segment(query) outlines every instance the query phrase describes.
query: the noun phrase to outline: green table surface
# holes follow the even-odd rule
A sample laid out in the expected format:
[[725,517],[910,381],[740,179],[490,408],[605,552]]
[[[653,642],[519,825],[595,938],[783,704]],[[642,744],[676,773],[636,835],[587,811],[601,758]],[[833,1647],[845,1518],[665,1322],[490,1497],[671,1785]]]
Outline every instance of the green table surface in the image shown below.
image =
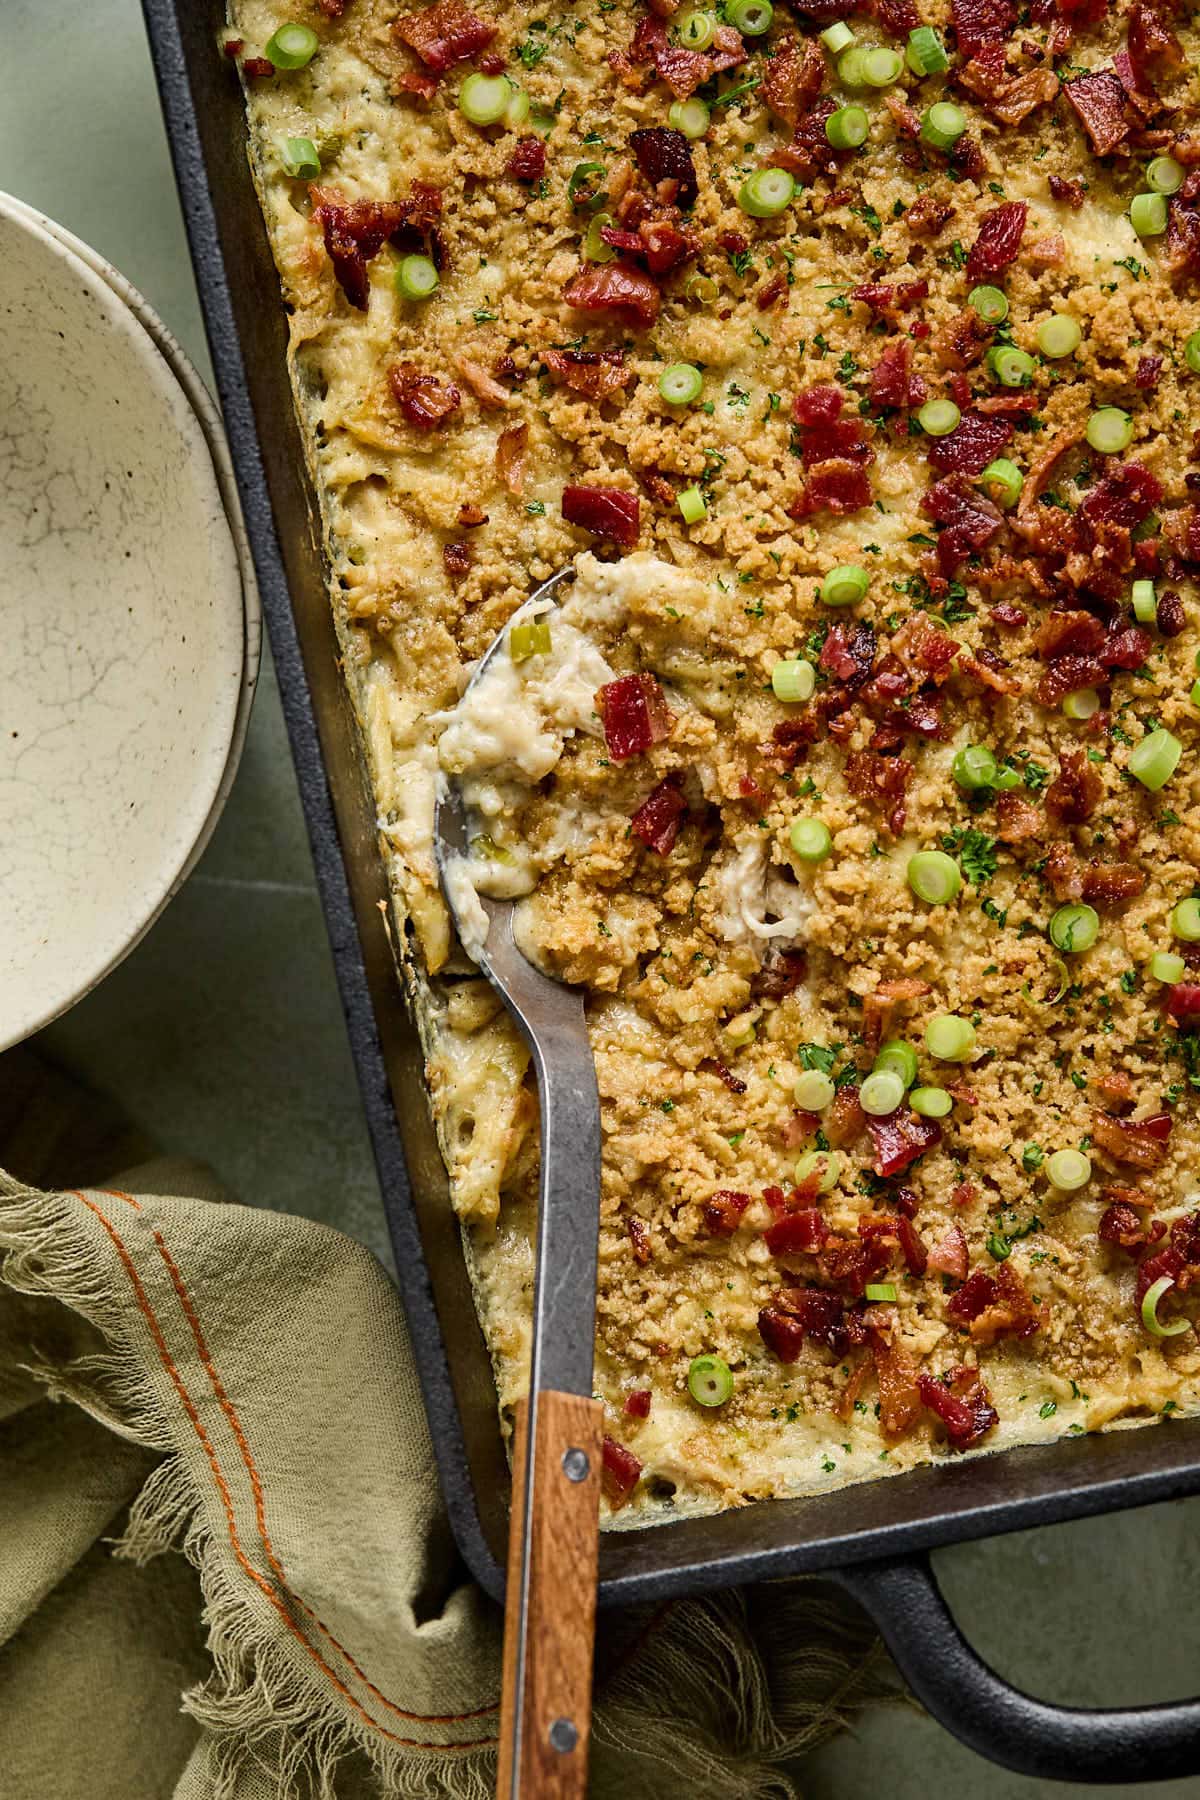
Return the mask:
[[[100,989],[42,1035],[54,1058],[120,1100],[135,1119],[171,1149],[205,1157],[244,1201],[317,1216],[358,1236],[387,1261],[391,1260],[273,676],[267,660],[233,797],[198,870],[143,943]],[[40,208],[101,250],[147,296],[206,374],[202,325],[137,0],[0,0],[4,101],[0,111],[0,186]],[[958,1547],[937,1555],[938,1575],[967,1634],[1008,1678],[1050,1700],[1096,1706],[1182,1698],[1200,1687],[1200,1548],[1200,1500]],[[879,1708],[811,1760],[806,1791],[817,1800],[886,1796],[888,1800],[1016,1800],[1069,1789],[1019,1778],[984,1762],[910,1709]],[[1175,1800],[1200,1795],[1199,1780],[1093,1791]]]

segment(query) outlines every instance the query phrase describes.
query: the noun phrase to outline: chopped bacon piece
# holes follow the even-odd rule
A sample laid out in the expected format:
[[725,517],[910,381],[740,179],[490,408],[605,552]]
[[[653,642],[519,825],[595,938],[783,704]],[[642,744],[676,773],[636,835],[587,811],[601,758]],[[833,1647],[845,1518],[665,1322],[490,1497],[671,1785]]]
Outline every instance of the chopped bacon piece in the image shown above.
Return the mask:
[[1124,1200],[1109,1204],[1100,1219],[1097,1230],[1098,1240],[1111,1244],[1132,1254],[1141,1250],[1148,1241],[1142,1218],[1135,1206]]
[[472,561],[471,547],[464,542],[452,541],[443,545],[442,552],[444,570],[449,580],[456,585],[466,577],[470,570]]
[[1009,1262],[1002,1262],[993,1275],[982,1269],[976,1270],[946,1304],[948,1318],[968,1326],[973,1341],[985,1345],[993,1343],[1002,1336],[1027,1337],[1039,1330],[1045,1322],[1044,1309],[1033,1302],[1019,1275]]
[[367,263],[377,254],[385,242],[409,220],[413,209],[410,203],[366,201],[345,204],[336,190],[313,184],[309,191],[315,202],[311,219],[322,229],[325,245],[339,283],[351,304],[360,310],[366,310],[369,297]]
[[451,383],[443,383],[436,377],[421,372],[414,363],[403,362],[389,365],[387,375],[389,384],[404,419],[415,428],[428,431],[441,426],[461,405],[460,391]]
[[760,1310],[758,1317],[758,1329],[767,1348],[783,1363],[794,1363],[799,1356],[804,1341],[804,1327],[800,1320],[777,1306],[769,1306]]
[[844,772],[847,787],[860,799],[873,802],[885,811],[889,828],[897,836],[904,826],[906,790],[915,772],[915,765],[904,756],[884,756],[868,750],[855,751],[847,760]]
[[1105,669],[1118,668],[1132,670],[1141,667],[1146,661],[1151,651],[1153,641],[1147,629],[1136,625],[1122,625],[1119,620],[1113,620],[1103,647],[1099,653],[1099,661]]
[[757,309],[764,312],[769,310],[785,297],[787,290],[787,277],[781,272],[777,272],[766,281],[756,294],[755,301]]
[[752,981],[751,988],[752,997],[779,1000],[786,997],[804,982],[807,972],[807,963],[804,951],[771,949]]
[[909,1270],[918,1277],[924,1274],[928,1260],[928,1250],[915,1226],[908,1217],[902,1215],[896,1223],[899,1244]]
[[472,391],[485,409],[494,410],[507,406],[509,395],[508,390],[477,362],[461,354],[453,358],[455,371]]
[[1166,1007],[1167,1012],[1181,1027],[1194,1025],[1200,1018],[1200,984],[1189,982],[1180,982],[1171,985],[1167,992]]
[[520,496],[524,490],[525,460],[528,436],[528,426],[525,421],[504,428],[497,440],[495,455],[495,467],[497,476],[511,495]]
[[1051,195],[1055,200],[1077,210],[1084,205],[1085,195],[1082,183],[1053,174],[1048,177],[1048,184]]
[[998,1423],[998,1415],[991,1403],[990,1395],[977,1370],[962,1368],[951,1373],[952,1388],[924,1373],[919,1376],[920,1397],[926,1408],[937,1415],[944,1425],[951,1448],[960,1451],[972,1448]]
[[623,1408],[624,1413],[627,1417],[644,1419],[650,1416],[652,1397],[652,1390],[648,1389],[633,1390],[627,1395]]
[[632,548],[637,542],[640,525],[640,498],[622,489],[583,485],[564,486],[562,497],[562,516],[569,523],[580,526],[598,536],[609,539],[623,548]]
[[224,40],[221,47],[224,55],[231,60],[236,60],[241,54],[244,48],[244,39],[236,37],[231,37]]
[[1058,78],[1050,68],[1031,69],[1017,76],[1003,76],[997,81],[984,63],[973,61],[960,71],[959,80],[973,94],[980,99],[993,117],[1008,125],[1017,125],[1039,107],[1053,103],[1059,90]]
[[984,322],[973,308],[967,307],[941,327],[933,338],[932,349],[941,367],[962,371],[978,363],[982,358],[993,335],[993,328]]
[[958,641],[933,624],[925,613],[915,613],[906,620],[892,638],[892,650],[913,676],[920,678],[929,677],[936,682],[944,680],[955,657],[961,649]]
[[1058,773],[1046,791],[1045,802],[1047,811],[1062,823],[1083,824],[1090,818],[1103,792],[1103,782],[1083,749],[1065,751],[1061,756]]
[[1027,613],[1013,602],[1005,601],[990,609],[990,616],[994,623],[1005,628],[1017,628],[1027,623]]
[[628,1218],[628,1232],[635,1261],[640,1265],[646,1265],[652,1258],[653,1250],[651,1238],[646,1226],[641,1219],[634,1215]]
[[709,1058],[703,1060],[699,1066],[702,1071],[714,1073],[729,1091],[736,1094],[744,1094],[747,1090],[747,1083],[738,1077],[719,1059]]
[[643,753],[669,735],[674,716],[669,709],[659,682],[649,672],[621,676],[600,688],[596,696],[608,753],[613,760],[623,761],[634,755]]
[[274,66],[268,58],[256,56],[242,58],[240,66],[243,74],[249,79],[269,78],[275,75],[276,71]]
[[617,1510],[626,1503],[637,1484],[643,1468],[641,1461],[625,1446],[605,1433],[602,1446],[602,1487],[612,1509]]
[[1186,624],[1186,615],[1180,595],[1172,590],[1167,590],[1158,599],[1156,605],[1156,623],[1161,636],[1170,639],[1181,634]]
[[945,1274],[959,1281],[965,1281],[968,1273],[968,1249],[966,1239],[961,1226],[955,1221],[928,1254],[927,1267],[929,1272]]
[[844,397],[840,389],[832,384],[822,384],[799,392],[793,402],[793,416],[798,425],[813,427],[832,423],[838,419],[843,409]]
[[396,79],[394,85],[396,90],[401,93],[411,93],[424,100],[431,100],[438,89],[440,78],[436,75],[413,70],[409,70],[401,73]]
[[1003,515],[995,505],[972,487],[960,475],[954,474],[937,483],[927,491],[922,501],[922,510],[943,528],[938,534],[937,553],[939,567],[944,575],[951,576],[967,556],[984,548],[1003,526]]
[[1162,355],[1145,355],[1138,358],[1135,374],[1135,384],[1140,391],[1152,391],[1158,384],[1162,374],[1163,360]]
[[1106,679],[1106,672],[1103,664],[1091,656],[1066,655],[1053,662],[1042,676],[1035,691],[1038,702],[1049,708],[1057,707],[1068,694],[1099,685]]
[[988,44],[1001,44],[1006,41],[1014,23],[1014,12],[1009,0],[951,0],[951,13],[959,51],[965,59],[970,59]]
[[1172,1121],[1171,1114],[1160,1114],[1144,1120],[1121,1120],[1099,1111],[1093,1111],[1091,1130],[1093,1141],[1117,1163],[1147,1169],[1158,1167],[1165,1160]]
[[1128,32],[1128,53],[1130,61],[1142,87],[1149,88],[1148,70],[1151,64],[1160,61],[1173,70],[1181,67],[1183,62],[1183,48],[1177,36],[1155,8],[1144,0],[1137,0],[1130,14]]
[[872,371],[869,392],[870,404],[876,408],[907,409],[910,403],[912,344],[908,337],[897,337],[886,346],[880,359]]
[[1045,821],[1038,807],[1031,802],[1014,793],[1004,793],[999,796],[996,803],[997,819],[997,834],[1004,843],[1013,845],[1039,838],[1044,831]]
[[865,1039],[868,1050],[874,1053],[883,1037],[890,1035],[895,1011],[901,1004],[924,997],[930,990],[929,984],[918,978],[909,977],[888,980],[880,983],[873,992],[865,996],[862,1007]]
[[873,0],[873,10],[882,28],[895,36],[906,36],[920,25],[920,18],[913,0]]
[[630,828],[633,834],[657,854],[666,856],[673,847],[688,807],[678,774],[670,774],[654,788],[632,816]]
[[861,688],[870,678],[874,667],[877,642],[872,628],[864,621],[859,621],[849,630],[839,624],[831,627],[824,642],[818,662],[819,667],[853,689]]
[[657,187],[660,182],[672,181],[678,184],[674,197],[680,206],[688,207],[695,201],[698,191],[697,180],[689,141],[683,132],[669,127],[650,127],[633,131],[628,140],[641,174],[651,187]]
[[967,411],[962,414],[959,424],[949,434],[929,440],[928,459],[934,467],[947,474],[972,475],[979,474],[1009,442],[1013,435],[1013,426],[1002,418],[982,416],[978,411]]
[[1008,267],[1017,258],[1025,228],[1028,209],[1025,202],[1005,202],[983,214],[978,234],[968,254],[965,270],[968,279],[975,282],[990,279]]
[[1142,523],[1163,499],[1165,490],[1157,477],[1140,463],[1130,462],[1107,468],[1101,480],[1090,489],[1080,507],[1081,514],[1093,524],[1111,523],[1130,530]]
[[810,40],[799,41],[789,32],[780,37],[767,63],[761,86],[761,95],[770,111],[786,125],[789,131],[794,131],[802,114],[808,110],[819,93],[825,75],[825,60],[818,46]]
[[1147,876],[1143,870],[1124,862],[1101,862],[1093,859],[1084,869],[1082,883],[1082,898],[1100,908],[1119,906],[1143,893],[1147,883]]
[[912,309],[928,296],[929,284],[927,279],[922,278],[917,280],[894,283],[873,282],[859,285],[851,290],[850,298],[866,305],[875,313],[889,316]]
[[904,222],[911,234],[918,236],[934,236],[951,216],[953,209],[949,202],[938,200],[931,192],[917,196],[906,212]]
[[542,353],[541,360],[551,376],[573,390],[598,403],[628,384],[634,374],[633,369],[627,366],[623,350],[589,351],[561,351],[550,349]]
[[1106,637],[1103,626],[1093,614],[1080,610],[1052,611],[1039,627],[1035,637],[1035,647],[1040,655],[1051,662],[1065,656],[1096,656],[1103,647]]
[[941,1140],[941,1127],[936,1122],[922,1118],[916,1114],[899,1112],[883,1117],[869,1117],[866,1124],[874,1145],[873,1169],[876,1175],[884,1178],[901,1172]]
[[731,1237],[738,1228],[744,1214],[750,1203],[750,1194],[729,1190],[716,1190],[705,1204],[703,1217],[706,1229],[712,1236]]
[[830,1231],[823,1216],[816,1208],[805,1208],[782,1214],[764,1233],[764,1241],[771,1254],[776,1256],[818,1253],[824,1246]]
[[544,141],[534,133],[519,139],[506,164],[506,173],[513,179],[530,183],[540,180],[545,172],[546,154]]
[[646,271],[618,262],[601,265],[590,265],[575,276],[564,291],[564,299],[569,307],[587,313],[615,313],[632,325],[647,328],[655,322],[661,307],[661,294],[652,277]]
[[497,27],[474,14],[459,0],[438,0],[437,4],[399,17],[392,26],[393,33],[418,55],[427,68],[439,74],[485,48],[497,34]]
[[981,181],[986,173],[986,165],[980,143],[969,133],[965,133],[955,141],[948,154],[948,159],[951,165],[962,177],[977,182]]
[[1066,95],[1085,128],[1095,153],[1101,156],[1110,154],[1128,135],[1129,127],[1125,109],[1125,92],[1119,79],[1111,70],[1097,69],[1077,76],[1063,85]]
[[843,1148],[854,1142],[860,1135],[866,1124],[866,1115],[860,1104],[858,1086],[845,1084],[838,1088],[834,1101],[825,1120],[825,1131],[832,1147]]
[[[776,1296],[777,1303],[788,1311],[800,1324],[806,1335],[836,1351],[844,1348],[848,1337],[844,1301],[840,1295],[815,1288],[793,1288],[782,1289]],[[851,1334],[861,1342],[865,1340],[865,1327]],[[844,1245],[846,1249],[858,1252],[860,1245]]]
[[889,1329],[883,1330],[872,1313],[869,1328],[872,1354],[879,1388],[880,1426],[885,1437],[896,1439],[908,1433],[919,1416],[921,1403],[916,1362],[905,1348],[896,1341],[893,1314]]
[[1200,181],[1197,170],[1193,169],[1178,192],[1170,199],[1168,221],[1167,244],[1170,272],[1176,277],[1195,274],[1200,268]]
[[873,497],[866,469],[859,462],[840,458],[824,462],[808,475],[796,499],[788,509],[789,517],[803,519],[815,512],[826,510],[843,516],[871,505]]

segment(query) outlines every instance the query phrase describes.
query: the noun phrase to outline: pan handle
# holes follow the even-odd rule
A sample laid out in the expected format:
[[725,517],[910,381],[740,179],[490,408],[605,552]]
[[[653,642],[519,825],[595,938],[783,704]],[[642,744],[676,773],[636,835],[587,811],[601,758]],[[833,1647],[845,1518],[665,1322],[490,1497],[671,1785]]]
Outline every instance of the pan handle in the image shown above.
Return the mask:
[[966,1642],[947,1606],[925,1553],[836,1571],[835,1579],[870,1613],[911,1690],[942,1726],[987,1759],[1035,1779],[1111,1784],[1157,1781],[1200,1774],[1200,1699],[1109,1711],[1050,1705],[1008,1684]]

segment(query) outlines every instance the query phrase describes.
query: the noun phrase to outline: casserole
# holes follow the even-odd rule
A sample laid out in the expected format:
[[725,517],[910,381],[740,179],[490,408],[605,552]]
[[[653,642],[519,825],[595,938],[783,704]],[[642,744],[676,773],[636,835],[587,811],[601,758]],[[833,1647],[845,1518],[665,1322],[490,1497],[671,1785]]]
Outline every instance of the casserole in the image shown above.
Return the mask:
[[[240,99],[211,50],[217,15],[179,21],[157,3],[147,8],[232,440],[237,452],[309,815],[395,1240],[455,1531],[474,1570],[494,1592],[500,1579],[495,1550],[503,1542],[503,1462],[482,1342],[469,1326],[469,1296],[421,1093],[419,1060],[407,1032],[378,908],[383,889],[373,843],[374,817],[352,754],[353,725],[337,674],[314,521],[291,416],[273,274],[240,158]],[[1187,1422],[1153,1434],[1122,1434],[1030,1450],[712,1519],[684,1521],[664,1532],[622,1532],[602,1546],[602,1602],[680,1591],[684,1586],[873,1562],[960,1538],[1195,1489],[1195,1428]],[[942,1719],[981,1748],[1029,1771],[1108,1779],[1187,1770],[1195,1713],[1178,1706],[1137,1715],[1066,1715],[1011,1696],[981,1666],[952,1657],[934,1598],[918,1610],[913,1589],[931,1595],[919,1560],[851,1579],[897,1645],[916,1689]],[[289,607],[270,514],[271,500],[284,529],[294,611]],[[222,179],[214,197],[203,174],[200,143]],[[988,1734],[984,1699],[1004,1725],[1002,1746]],[[919,1619],[938,1634],[914,1644],[904,1627]],[[430,1270],[445,1337],[437,1329],[424,1270]],[[311,701],[315,694],[324,764],[317,759]],[[247,371],[263,431],[259,436],[244,385]],[[398,1117],[415,1183],[405,1180]],[[355,872],[351,912],[342,851]],[[981,1699],[978,1707],[954,1700],[954,1686]],[[236,276],[230,284],[222,266],[222,247]],[[356,914],[361,950],[349,927]]]

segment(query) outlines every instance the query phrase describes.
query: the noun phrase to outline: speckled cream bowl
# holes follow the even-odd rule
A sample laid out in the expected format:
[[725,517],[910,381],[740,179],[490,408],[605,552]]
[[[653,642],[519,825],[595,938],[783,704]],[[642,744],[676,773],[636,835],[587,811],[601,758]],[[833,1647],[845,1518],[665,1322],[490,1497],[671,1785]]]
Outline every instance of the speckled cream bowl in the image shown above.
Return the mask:
[[257,600],[242,575],[227,508],[202,420],[132,305],[102,272],[21,205],[0,195],[0,1050],[18,1041],[66,1009],[114,967],[146,931],[185,877],[215,822],[232,779],[257,658]]

